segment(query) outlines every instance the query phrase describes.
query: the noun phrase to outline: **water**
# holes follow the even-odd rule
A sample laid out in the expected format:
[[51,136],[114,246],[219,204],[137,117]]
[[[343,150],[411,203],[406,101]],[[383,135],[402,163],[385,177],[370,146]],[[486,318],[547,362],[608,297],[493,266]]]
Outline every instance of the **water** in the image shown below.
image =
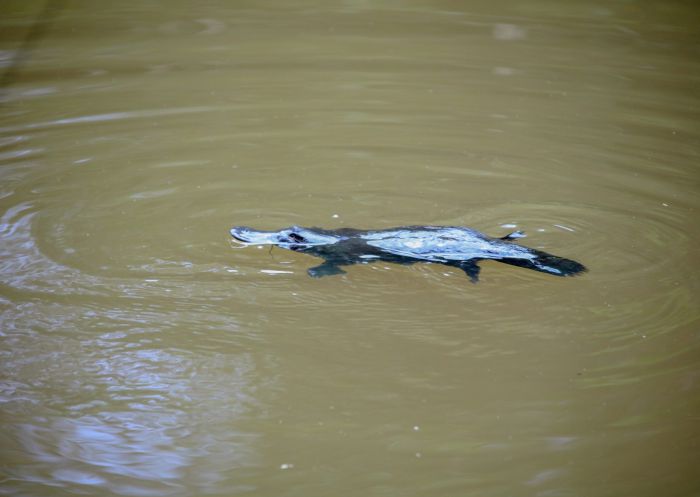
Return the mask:
[[[265,3],[67,2],[37,2],[4,2],[0,19],[0,61],[6,74],[0,122],[0,494],[18,496],[48,495],[523,496],[700,496],[696,467],[700,450],[698,255],[699,59],[698,8],[686,2],[400,2],[310,1]],[[272,229],[293,225],[378,228],[421,223],[471,226],[496,237],[520,228],[529,235],[521,243],[583,262],[591,271],[578,278],[559,278],[485,261],[478,286],[470,284],[462,272],[436,265],[392,266],[384,263],[350,267],[346,275],[311,280],[305,272],[319,260],[279,249],[239,248],[228,239],[232,224]]]

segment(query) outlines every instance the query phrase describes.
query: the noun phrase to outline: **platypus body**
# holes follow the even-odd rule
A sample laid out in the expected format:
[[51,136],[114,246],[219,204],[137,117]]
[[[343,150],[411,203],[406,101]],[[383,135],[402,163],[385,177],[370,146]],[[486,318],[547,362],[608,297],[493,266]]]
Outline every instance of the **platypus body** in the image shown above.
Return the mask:
[[277,231],[260,231],[240,226],[231,228],[230,233],[236,241],[254,245],[267,244],[323,258],[325,262],[308,270],[309,276],[316,277],[346,273],[340,266],[381,261],[401,264],[426,263],[437,263],[462,269],[474,284],[478,281],[480,269],[477,263],[482,260],[493,260],[558,276],[572,276],[586,271],[586,267],[575,261],[563,258],[517,244],[511,241],[526,235],[519,231],[500,238],[493,238],[467,227],[442,226],[409,226],[378,230],[363,230],[347,228],[332,230],[294,226]]

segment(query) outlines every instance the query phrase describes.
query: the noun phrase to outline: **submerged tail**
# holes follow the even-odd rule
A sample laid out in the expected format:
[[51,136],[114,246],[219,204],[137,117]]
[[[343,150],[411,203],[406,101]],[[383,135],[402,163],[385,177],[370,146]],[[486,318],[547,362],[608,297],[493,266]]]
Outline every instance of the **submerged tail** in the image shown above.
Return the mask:
[[562,258],[548,253],[530,249],[532,254],[537,257],[530,259],[502,258],[498,261],[512,265],[526,268],[559,276],[573,276],[587,271],[587,268],[582,264],[573,260]]

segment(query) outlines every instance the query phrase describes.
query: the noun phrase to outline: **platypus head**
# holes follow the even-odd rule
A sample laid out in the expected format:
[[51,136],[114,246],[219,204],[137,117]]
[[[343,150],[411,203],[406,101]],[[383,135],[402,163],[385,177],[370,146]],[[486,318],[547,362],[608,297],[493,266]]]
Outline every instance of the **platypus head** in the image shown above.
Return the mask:
[[312,229],[294,226],[277,231],[260,231],[244,226],[233,227],[230,232],[233,238],[240,242],[247,244],[257,245],[268,244],[279,246],[283,248],[300,250],[306,248],[315,246],[332,244],[338,242],[340,238]]

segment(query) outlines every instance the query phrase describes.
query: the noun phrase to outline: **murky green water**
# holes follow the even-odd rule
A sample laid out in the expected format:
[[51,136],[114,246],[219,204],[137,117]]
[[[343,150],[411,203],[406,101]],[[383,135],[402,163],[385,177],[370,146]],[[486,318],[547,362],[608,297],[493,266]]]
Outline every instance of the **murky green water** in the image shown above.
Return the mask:
[[[3,2],[0,6],[0,62],[5,80],[0,113],[0,495],[273,496],[700,496],[700,321],[699,292],[700,124],[700,10],[691,2],[458,2],[454,1],[86,2],[48,2]],[[270,229],[291,225],[379,228],[411,224],[467,225],[499,237],[517,227],[529,233],[524,244],[578,260],[591,268],[582,278],[557,278],[493,262],[482,263],[481,283],[472,286],[462,272],[435,265],[350,267],[346,275],[311,280],[305,272],[319,260],[279,249],[236,248],[227,232],[234,223]]]

